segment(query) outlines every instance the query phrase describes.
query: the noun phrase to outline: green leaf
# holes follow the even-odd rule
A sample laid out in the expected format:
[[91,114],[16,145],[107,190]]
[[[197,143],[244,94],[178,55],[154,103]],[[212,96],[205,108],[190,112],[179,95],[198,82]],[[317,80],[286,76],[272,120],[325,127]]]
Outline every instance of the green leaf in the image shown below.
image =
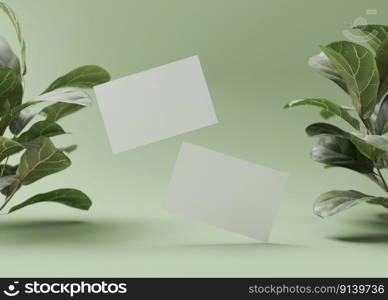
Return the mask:
[[315,161],[331,166],[341,167],[353,170],[357,172],[365,174],[372,173],[374,167],[373,162],[366,157],[359,151],[355,145],[348,140],[348,138],[339,136],[324,135],[320,137],[318,145],[314,147],[311,152],[311,158]]
[[55,148],[49,138],[43,137],[39,137],[33,142],[40,146],[36,148],[28,148],[22,156],[20,162],[17,172],[20,178],[20,182],[24,185],[30,184],[44,177],[49,175],[60,171],[65,169],[71,165],[70,159],[61,151]]
[[4,38],[0,36],[0,65],[1,67],[5,67],[13,70],[18,74],[20,74],[20,63],[18,58],[13,51],[8,43]]
[[314,205],[314,213],[321,217],[326,217],[331,216],[365,201],[375,201],[378,199],[383,199],[380,197],[376,197],[364,194],[360,192],[352,190],[346,191],[333,191],[327,192],[321,195],[316,201]]
[[316,123],[309,125],[305,130],[308,136],[326,135],[330,135],[343,136],[348,137],[349,135],[348,133],[337,127],[333,125],[326,123]]
[[66,147],[59,148],[59,150],[60,150],[66,153],[70,153],[76,150],[79,147],[75,144],[71,145],[70,145]]
[[348,139],[351,143],[355,145],[359,152],[371,160],[376,160],[384,155],[384,152],[388,151],[388,137],[382,136],[371,135],[355,134],[349,133],[333,125],[325,123],[317,123],[310,125],[306,128],[306,132],[309,136],[328,135],[335,136]]
[[80,105],[67,103],[63,103],[60,102],[56,103],[46,107],[42,112],[46,117],[46,120],[49,121],[55,122],[66,116],[74,113],[86,107],[82,105]]
[[22,110],[18,116],[11,122],[9,127],[11,131],[14,135],[18,135],[25,127],[36,115],[40,113],[45,114],[45,111],[50,113],[50,121],[56,121],[54,116],[58,113],[64,112],[60,109],[55,109],[58,108],[71,107],[75,111],[79,109],[79,105],[83,106],[87,106],[91,104],[91,99],[89,95],[85,92],[77,89],[71,88],[61,88],[51,92],[41,95],[34,99],[34,101],[39,101],[43,102],[47,101],[54,102],[63,102],[75,105],[54,105],[56,104],[45,106],[47,107],[41,107],[37,109],[28,107]]
[[367,49],[355,43],[344,41],[332,43],[325,47],[321,46],[322,51],[329,57],[331,63],[340,75],[346,84],[349,94],[352,98],[353,104],[360,116],[364,119],[368,119],[374,111],[377,101],[377,94],[379,86],[379,75],[375,59],[372,53]]
[[[326,120],[332,118],[332,117],[336,115],[335,114],[331,112],[324,109],[323,108],[320,112],[321,117]],[[352,107],[345,106],[341,105],[342,108],[347,111],[354,111],[356,110]]]
[[11,69],[3,67],[0,67],[0,97],[3,98],[5,97],[15,89],[19,81],[18,77],[15,71]]
[[13,108],[21,104],[22,103],[23,95],[24,92],[22,84],[20,80],[19,79],[14,89],[8,93],[6,97],[7,99],[7,104],[9,108],[9,109]]
[[19,113],[25,108],[36,104],[41,102],[39,101],[30,101],[32,102],[27,102],[19,105],[6,112],[7,113],[3,114],[0,120],[0,135],[3,135],[6,129],[15,118],[18,117]]
[[23,146],[19,143],[18,142],[4,137],[0,137],[0,161],[1,161],[6,158],[6,157],[21,151],[23,148]]
[[346,109],[345,109],[333,102],[329,100],[321,98],[305,98],[307,99],[294,100],[284,106],[284,108],[286,108],[303,105],[308,105],[317,106],[322,108],[329,112],[330,112],[340,117],[346,121],[354,128],[358,130],[360,130],[360,126],[359,121],[351,116]]
[[[18,179],[18,176],[16,176],[16,172],[18,167],[18,165],[13,166],[8,164],[4,164],[0,165],[0,170],[2,170],[3,174],[3,176],[7,177],[11,175],[13,175],[13,177]],[[6,196],[9,196],[14,190],[19,188],[19,184],[18,180],[17,180],[13,182],[13,183],[6,187],[2,189],[1,188],[1,193]]]
[[311,67],[319,72],[320,74],[336,83],[339,86],[346,92],[347,92],[347,88],[345,83],[339,74],[336,70],[331,64],[329,58],[322,52],[317,55],[311,57],[308,62],[310,67]]
[[2,190],[6,188],[15,183],[18,179],[19,178],[15,175],[7,175],[9,176],[4,176],[0,177],[0,190]]
[[376,160],[384,156],[387,151],[388,153],[388,137],[373,135],[365,135],[359,134],[357,135],[353,134],[350,136],[350,140],[357,148],[362,154],[372,160]]
[[50,137],[56,136],[58,135],[65,134],[65,132],[60,125],[57,124],[53,122],[44,120],[45,121],[40,121],[31,126],[31,128],[18,137],[17,140],[21,144],[30,142],[41,136]]
[[371,24],[367,24],[369,25],[363,25],[355,26],[354,29],[359,30],[356,32],[360,33],[363,38],[374,50],[378,50],[378,49],[384,40],[385,41],[388,37],[388,26]]
[[26,73],[26,48],[24,39],[20,23],[16,15],[12,9],[6,4],[2,2],[0,2],[0,7],[9,18],[11,21],[15,29],[19,43],[21,52],[21,62],[22,60],[21,69],[21,74],[25,75]]
[[379,197],[366,201],[370,204],[374,204],[384,206],[386,208],[388,208],[388,198]]
[[378,113],[377,113],[374,121],[374,125],[376,133],[381,135],[383,134],[387,134],[388,132],[388,97],[384,99],[380,106]]
[[60,203],[65,205],[71,207],[83,210],[87,210],[91,207],[92,203],[90,199],[87,195],[80,191],[75,189],[58,189],[47,193],[38,194],[32,197],[20,204],[13,207],[9,210],[9,213],[13,212],[22,208],[36,203],[43,202],[51,202]]
[[378,49],[376,53],[376,58],[375,56],[377,66],[379,71],[380,81],[380,83],[377,97],[379,102],[383,99],[384,99],[388,91],[388,37],[381,45]]
[[88,66],[83,66],[76,69],[60,77],[53,82],[43,93],[46,93],[59,88],[64,87],[92,88],[94,86],[99,84],[104,83],[110,80],[110,76],[108,72],[102,68],[98,66],[94,65],[86,65]]

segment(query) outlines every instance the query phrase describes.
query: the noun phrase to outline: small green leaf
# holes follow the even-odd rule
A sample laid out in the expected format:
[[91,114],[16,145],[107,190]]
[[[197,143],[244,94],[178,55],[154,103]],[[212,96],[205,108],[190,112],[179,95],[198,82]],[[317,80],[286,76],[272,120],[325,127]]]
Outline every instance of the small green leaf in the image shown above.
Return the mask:
[[70,159],[61,151],[55,148],[49,138],[43,137],[39,137],[33,142],[40,146],[36,148],[28,148],[22,156],[20,162],[17,172],[18,176],[19,174],[21,184],[26,185],[30,184],[44,177],[49,175],[60,171],[65,169],[71,165]]
[[66,153],[70,153],[76,150],[79,147],[75,144],[71,145],[70,145],[66,147],[59,148],[59,150],[60,150]]
[[110,76],[108,72],[102,68],[98,66],[94,65],[86,65],[88,66],[83,66],[76,69],[60,77],[53,82],[43,93],[43,94],[54,90],[63,87],[91,88],[96,85],[106,82],[110,80]]
[[3,114],[0,120],[0,135],[3,135],[6,129],[15,118],[18,117],[19,113],[25,108],[36,104],[41,102],[37,101],[32,101],[30,102],[26,102],[15,107]]
[[369,25],[363,25],[355,26],[354,29],[358,30],[358,33],[360,33],[365,42],[369,44],[375,51],[379,48],[383,41],[387,39],[388,37],[388,26],[372,24],[367,24]]
[[353,104],[360,116],[364,119],[368,119],[374,111],[377,101],[377,94],[379,86],[379,74],[374,56],[368,49],[352,42],[341,41],[332,43],[325,47],[321,46],[322,51],[329,57],[331,63],[340,75],[343,80],[346,84],[348,92],[352,99]]
[[17,140],[21,144],[30,142],[41,136],[50,137],[56,136],[58,135],[65,134],[65,132],[60,125],[57,124],[53,122],[44,120],[45,121],[40,121],[31,126],[31,128],[18,137]]
[[91,207],[92,203],[90,199],[87,195],[80,191],[75,189],[59,189],[46,193],[38,194],[32,197],[20,204],[13,207],[9,210],[9,213],[13,212],[22,208],[36,203],[43,202],[54,202],[64,204],[64,205],[83,210],[87,210]]
[[354,128],[358,130],[360,130],[360,126],[359,121],[351,116],[346,109],[345,109],[333,102],[329,100],[321,98],[305,98],[307,99],[294,100],[284,106],[284,108],[286,108],[303,105],[308,105],[317,106],[322,108],[329,112],[330,112],[340,117],[346,121]]
[[374,167],[373,162],[363,155],[357,148],[354,144],[349,141],[346,137],[328,135],[324,135],[320,137],[318,145],[314,147],[311,152],[311,158],[315,161],[331,166],[341,167],[353,170],[357,172],[365,174],[372,173]]
[[64,103],[59,102],[48,106],[44,109],[43,108],[42,114],[46,116],[46,120],[49,121],[55,122],[59,120],[64,117],[74,113],[84,108],[85,108],[85,106],[76,104]]
[[329,58],[322,52],[317,55],[311,57],[308,62],[310,67],[311,67],[318,71],[320,74],[336,83],[339,86],[346,92],[347,92],[347,88],[345,83],[339,74],[336,70],[331,64]]
[[9,18],[11,21],[15,29],[19,43],[21,52],[21,62],[22,60],[21,69],[21,74],[25,75],[26,73],[26,48],[24,39],[20,23],[16,15],[12,9],[6,4],[2,2],[0,2],[0,7]]
[[326,217],[331,216],[365,201],[372,201],[377,199],[381,199],[381,197],[376,197],[367,195],[357,191],[351,190],[346,191],[332,191],[322,194],[316,201],[314,205],[314,213],[321,217]]
[[23,146],[17,142],[13,140],[4,137],[0,137],[0,161],[1,161],[6,158],[6,157],[21,151],[23,148]]
[[343,136],[348,137],[349,135],[348,133],[337,127],[333,125],[326,123],[316,123],[309,125],[305,130],[308,136],[326,135],[330,135]]
[[[323,108],[320,112],[321,117],[326,120],[331,118],[335,116],[335,114],[331,112],[324,109]],[[356,110],[352,107],[344,106],[341,105],[342,108],[347,111],[354,111]]]

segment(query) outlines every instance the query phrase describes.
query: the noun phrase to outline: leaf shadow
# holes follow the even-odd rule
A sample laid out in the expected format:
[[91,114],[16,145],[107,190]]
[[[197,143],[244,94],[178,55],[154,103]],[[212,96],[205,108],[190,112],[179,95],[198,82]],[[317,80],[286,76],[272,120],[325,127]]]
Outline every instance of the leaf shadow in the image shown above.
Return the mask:
[[141,223],[132,221],[108,220],[95,220],[91,221],[69,220],[14,220],[0,223],[0,245],[40,245],[44,244],[61,245],[77,244],[81,246],[95,244],[106,244],[110,242],[120,242],[120,240],[137,239],[140,235],[144,235],[149,228]]
[[[329,236],[328,239],[344,242],[355,243],[388,243],[388,213],[380,213],[374,216],[367,216],[362,219],[352,219],[348,222],[358,227],[353,227],[355,231],[358,228],[364,232],[362,233],[355,233],[344,235],[339,235]],[[374,231],[372,232],[365,233],[365,229]]]

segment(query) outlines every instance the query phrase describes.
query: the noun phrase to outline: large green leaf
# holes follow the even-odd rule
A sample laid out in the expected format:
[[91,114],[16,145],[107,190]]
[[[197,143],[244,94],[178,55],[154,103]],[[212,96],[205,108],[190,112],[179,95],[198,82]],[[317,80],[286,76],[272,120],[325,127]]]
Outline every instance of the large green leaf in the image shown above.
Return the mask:
[[358,120],[352,117],[348,112],[348,111],[335,103],[329,100],[322,98],[308,98],[304,99],[296,100],[290,102],[283,107],[286,108],[303,105],[310,105],[320,107],[327,111],[328,111],[340,117],[346,121],[353,127],[358,130],[360,129],[360,125]]
[[0,135],[3,135],[6,129],[15,118],[18,117],[19,113],[25,108],[36,104],[41,102],[38,101],[33,101],[29,102],[26,102],[17,106],[16,106],[1,116],[0,123]]
[[64,204],[64,205],[83,210],[87,210],[91,207],[92,203],[90,199],[87,195],[80,191],[75,189],[58,189],[47,193],[38,194],[19,204],[13,207],[9,211],[9,213],[13,212],[22,208],[36,203],[45,202],[52,202]]
[[43,120],[43,121],[36,122],[29,130],[25,132],[17,138],[17,141],[22,144],[30,142],[41,136],[50,137],[56,136],[58,135],[65,134],[65,132],[60,125],[50,121]]
[[23,146],[19,143],[18,142],[1,136],[0,139],[0,161],[1,161],[7,157],[20,151],[23,149]]
[[322,51],[329,57],[331,63],[340,75],[346,84],[348,92],[352,99],[353,104],[360,116],[364,119],[368,119],[374,111],[377,100],[377,94],[379,86],[379,74],[374,56],[368,49],[352,42],[343,41],[332,43],[325,47],[321,47]]
[[311,67],[318,71],[320,74],[336,83],[339,86],[346,92],[347,92],[347,88],[345,83],[339,74],[336,70],[331,64],[329,58],[322,52],[318,54],[311,57],[308,62],[310,67]]
[[314,147],[311,152],[311,158],[315,161],[322,163],[329,166],[333,166],[346,168],[365,174],[372,173],[374,167],[373,162],[366,157],[358,150],[356,146],[345,137],[328,135],[324,135],[320,137],[318,145]]
[[110,76],[108,72],[102,68],[98,66],[94,65],[86,65],[88,66],[83,66],[76,69],[62,76],[57,79],[52,83],[50,85],[43,93],[46,93],[62,87],[92,88],[94,86],[99,84],[104,83],[110,80]]
[[354,27],[364,40],[367,43],[376,51],[378,50],[384,40],[385,41],[388,37],[388,26],[383,25],[369,24],[367,25],[362,25],[356,26]]
[[53,144],[48,138],[44,137],[39,137],[33,142],[40,146],[28,148],[22,156],[20,162],[17,172],[20,178],[20,182],[24,185],[30,184],[44,177],[49,175],[60,171],[65,169],[71,165],[70,159],[61,151],[55,148]]
[[388,200],[384,198],[367,195],[357,191],[351,190],[346,191],[333,191],[327,192],[321,195],[316,201],[314,205],[314,213],[321,217],[326,217],[331,216],[356,205],[363,202],[370,201],[377,201],[383,199]]
[[379,71],[380,81],[380,83],[377,97],[379,102],[384,99],[388,91],[388,37],[381,45],[376,52],[376,58],[375,56],[377,66]]
[[21,52],[21,63],[22,61],[21,68],[21,74],[26,74],[26,49],[25,42],[22,31],[20,23],[16,15],[12,9],[6,4],[2,2],[0,2],[0,9],[2,9],[9,18],[11,21],[15,29],[19,43]]
[[0,67],[0,98],[4,98],[8,96],[8,94],[12,92],[16,87],[19,81],[18,77],[15,71],[11,69],[4,67]]

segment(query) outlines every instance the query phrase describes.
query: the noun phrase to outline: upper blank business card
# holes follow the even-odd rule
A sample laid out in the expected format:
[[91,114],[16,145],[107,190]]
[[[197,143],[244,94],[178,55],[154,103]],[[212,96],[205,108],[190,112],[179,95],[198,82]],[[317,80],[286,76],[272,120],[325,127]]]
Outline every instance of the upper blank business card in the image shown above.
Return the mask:
[[198,146],[187,143],[183,143],[180,150],[169,188],[169,194],[165,209],[178,215],[191,218],[260,240],[267,241],[269,237],[275,215],[284,189],[287,181],[288,175],[270,168],[258,165]]
[[194,56],[138,73],[103,84],[94,87],[97,99],[106,128],[113,153],[117,153],[132,149],[164,139],[218,123],[217,119],[198,56]]

